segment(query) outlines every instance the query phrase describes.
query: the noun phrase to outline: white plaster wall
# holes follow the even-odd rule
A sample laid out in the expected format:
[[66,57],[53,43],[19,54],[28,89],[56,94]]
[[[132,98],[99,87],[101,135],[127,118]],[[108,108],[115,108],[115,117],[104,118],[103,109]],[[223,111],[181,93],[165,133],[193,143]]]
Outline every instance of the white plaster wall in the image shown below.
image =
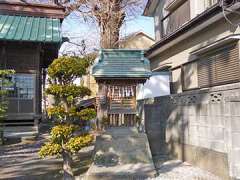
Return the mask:
[[204,1],[205,0],[190,0],[190,5],[191,19],[195,18],[196,16],[200,14],[205,10]]
[[155,25],[154,24],[155,30],[155,37],[156,41],[159,41],[161,38],[161,19],[162,19],[165,14],[166,16],[166,12],[163,7],[164,7],[165,3],[165,0],[163,1],[158,2],[158,4],[155,11],[154,19]]
[[143,84],[137,86],[137,92],[136,96],[137,100],[162,96],[171,94],[170,93],[169,78],[169,73],[165,72],[153,72],[153,73],[152,77],[148,80],[146,82],[143,86]]
[[145,50],[147,49],[155,43],[156,42],[145,35],[143,34],[139,34],[134,37],[128,39],[128,40],[120,42],[120,48],[127,49],[141,49]]

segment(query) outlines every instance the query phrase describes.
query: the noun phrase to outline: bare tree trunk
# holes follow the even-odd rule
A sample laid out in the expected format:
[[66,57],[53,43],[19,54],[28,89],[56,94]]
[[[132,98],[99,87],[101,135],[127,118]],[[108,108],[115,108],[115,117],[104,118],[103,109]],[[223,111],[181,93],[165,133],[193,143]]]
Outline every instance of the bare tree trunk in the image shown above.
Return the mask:
[[120,0],[114,0],[113,4],[114,5],[108,8],[108,12],[107,14],[103,14],[103,17],[99,16],[101,17],[98,16],[98,20],[101,34],[100,35],[100,42],[101,48],[108,49],[115,49],[119,48],[119,43],[120,29],[124,21],[125,17],[125,12],[122,11]]
[[72,169],[73,161],[71,156],[68,152],[64,151],[63,151],[62,155],[63,159],[63,164],[64,176],[64,180],[73,180],[74,178],[73,172]]
[[100,44],[101,48],[108,49],[115,49],[119,48],[119,38],[120,28],[116,28],[109,26],[104,28],[104,31],[101,32],[100,40]]

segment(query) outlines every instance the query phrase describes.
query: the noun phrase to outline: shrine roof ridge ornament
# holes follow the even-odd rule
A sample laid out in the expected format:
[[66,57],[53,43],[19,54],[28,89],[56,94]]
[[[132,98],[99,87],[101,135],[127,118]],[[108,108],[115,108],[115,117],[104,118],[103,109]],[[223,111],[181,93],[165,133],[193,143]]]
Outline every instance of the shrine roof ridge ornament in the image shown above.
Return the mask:
[[99,52],[97,63],[93,66],[92,71],[93,76],[97,79],[116,79],[114,78],[123,79],[146,79],[150,78],[151,75],[150,64],[148,59],[144,57],[144,51],[142,50],[118,49],[101,49]]

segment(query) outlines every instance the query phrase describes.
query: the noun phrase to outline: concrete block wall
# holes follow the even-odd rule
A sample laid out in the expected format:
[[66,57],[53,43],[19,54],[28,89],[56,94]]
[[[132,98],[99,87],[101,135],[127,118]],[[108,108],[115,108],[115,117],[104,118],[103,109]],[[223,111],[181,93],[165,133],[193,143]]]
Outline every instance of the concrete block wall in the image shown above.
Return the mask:
[[159,97],[149,100],[142,101],[139,104],[144,115],[145,128],[148,135],[149,141],[153,156],[167,156],[172,158],[176,158],[188,161],[200,167],[210,171],[226,179],[235,178],[240,178],[240,108],[240,83],[235,83],[237,84],[226,85],[203,90],[197,90],[174,95]]
[[228,98],[226,104],[228,111],[226,117],[226,126],[227,126],[229,130],[226,134],[228,135],[229,139],[229,149],[228,147],[229,160],[230,164],[229,165],[231,171],[231,175],[237,178],[238,179],[240,179],[240,99],[239,95],[237,96]]

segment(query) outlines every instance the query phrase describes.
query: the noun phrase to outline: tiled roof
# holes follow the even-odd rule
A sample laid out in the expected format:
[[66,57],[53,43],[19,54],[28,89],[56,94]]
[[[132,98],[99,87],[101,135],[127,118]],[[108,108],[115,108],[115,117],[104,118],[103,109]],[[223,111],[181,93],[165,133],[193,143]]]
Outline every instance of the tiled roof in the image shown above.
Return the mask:
[[61,34],[60,21],[59,19],[45,18],[38,17],[20,16],[0,15],[0,42],[1,40],[8,41],[24,41],[35,42],[56,43],[60,43],[62,39]]
[[114,78],[133,78],[146,79],[150,77],[151,75],[149,60],[144,57],[144,51],[138,50],[115,49],[108,49],[106,50],[101,50],[100,53],[98,63],[93,67],[92,72],[93,76],[96,78],[105,78],[109,79]]

